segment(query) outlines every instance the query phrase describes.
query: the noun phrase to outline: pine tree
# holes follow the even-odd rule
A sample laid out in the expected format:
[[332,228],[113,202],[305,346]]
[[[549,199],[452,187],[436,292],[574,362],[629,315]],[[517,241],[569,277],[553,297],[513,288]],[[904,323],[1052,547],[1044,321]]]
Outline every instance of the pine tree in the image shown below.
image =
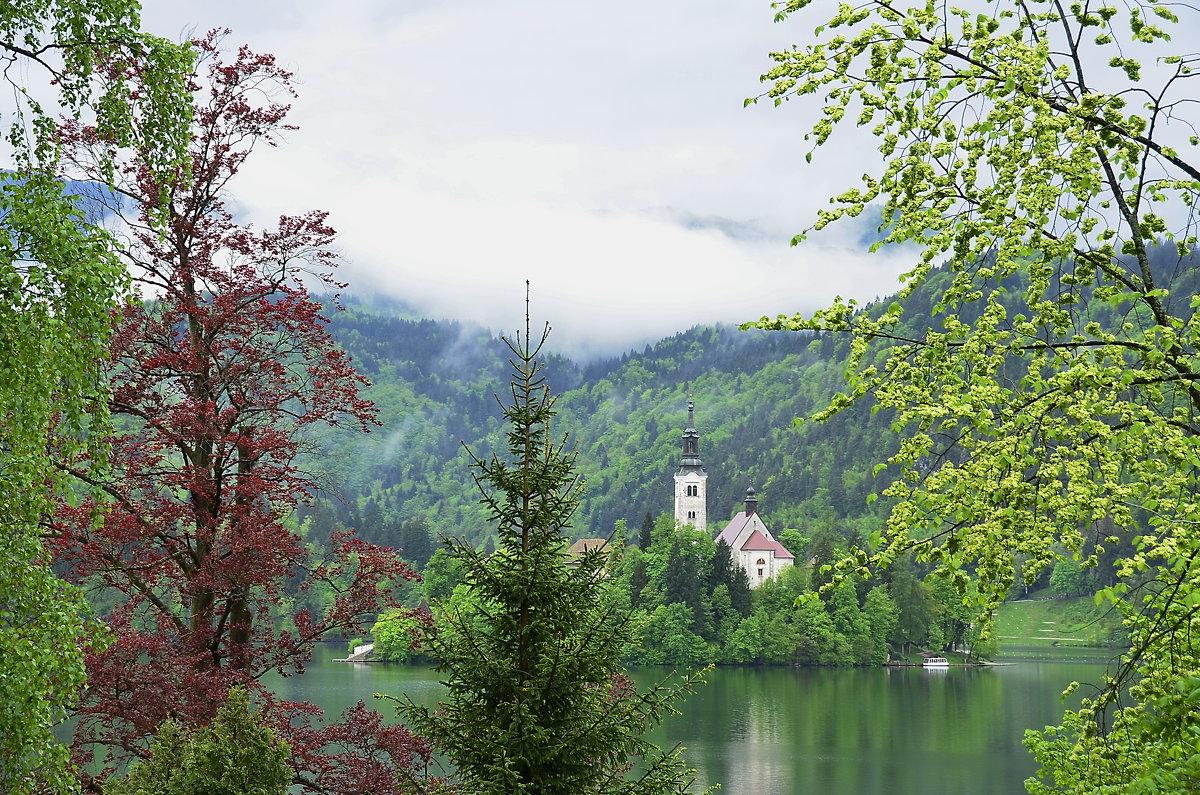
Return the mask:
[[649,511],[647,510],[640,528],[639,541],[639,545],[641,549],[645,550],[649,548],[653,540],[654,519]]
[[539,357],[549,329],[532,345],[527,314],[525,334],[506,341],[512,353],[511,403],[502,411],[508,423],[508,460],[472,457],[483,502],[496,524],[497,551],[487,558],[470,545],[450,538],[448,550],[462,564],[471,598],[440,607],[436,630],[426,643],[439,660],[449,693],[435,711],[398,698],[407,720],[455,765],[454,782],[464,793],[563,795],[586,793],[683,793],[691,782],[677,748],[663,752],[643,737],[698,680],[696,674],[640,695],[621,670],[621,654],[634,633],[628,615],[617,613],[604,572],[611,553],[595,550],[574,561],[567,559],[565,535],[580,492],[574,453],[567,450],[567,437],[553,438],[550,427],[556,398],[549,392]]

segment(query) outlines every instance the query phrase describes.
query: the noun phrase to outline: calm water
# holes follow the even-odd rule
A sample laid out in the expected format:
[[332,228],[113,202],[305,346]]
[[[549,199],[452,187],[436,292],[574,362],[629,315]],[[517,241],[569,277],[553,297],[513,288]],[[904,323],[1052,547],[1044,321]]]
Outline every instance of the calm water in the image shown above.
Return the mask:
[[[681,742],[701,784],[721,783],[723,795],[960,795],[1009,795],[1024,792],[1023,782],[1036,768],[1020,742],[1025,730],[1056,722],[1062,711],[1061,692],[1070,681],[1093,682],[1101,678],[1102,663],[1020,661],[1005,666],[927,671],[917,668],[875,669],[720,668],[710,673],[707,685],[682,705],[683,715],[670,718],[654,738],[661,746]],[[319,648],[319,658],[304,675],[271,683],[285,697],[310,700],[335,713],[361,699],[371,705],[373,693],[408,693],[417,703],[435,703],[442,691],[432,670],[419,667],[334,663],[331,658],[345,654],[342,645]],[[643,686],[665,674],[660,669],[641,669],[633,674]],[[376,703],[387,714],[389,705]]]

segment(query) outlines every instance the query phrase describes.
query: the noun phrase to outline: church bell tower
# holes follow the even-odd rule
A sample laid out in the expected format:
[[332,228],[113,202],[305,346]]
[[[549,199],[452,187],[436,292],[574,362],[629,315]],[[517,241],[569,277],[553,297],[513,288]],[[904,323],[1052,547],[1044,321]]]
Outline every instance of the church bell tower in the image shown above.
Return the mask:
[[698,442],[699,436],[694,426],[694,404],[689,398],[687,426],[682,436],[682,456],[679,468],[674,476],[675,498],[675,520],[679,525],[690,524],[699,530],[707,533],[706,489],[707,476],[698,452]]

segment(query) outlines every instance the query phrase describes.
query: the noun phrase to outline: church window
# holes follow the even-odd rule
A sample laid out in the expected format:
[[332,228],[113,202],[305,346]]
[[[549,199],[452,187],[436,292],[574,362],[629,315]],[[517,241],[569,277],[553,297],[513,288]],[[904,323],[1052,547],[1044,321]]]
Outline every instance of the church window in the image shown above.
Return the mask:
[[688,514],[688,519],[695,519],[696,515],[695,511],[689,511]]
[[765,559],[760,557],[757,561],[756,565],[760,566],[764,566],[765,564]]
[[764,569],[759,567],[758,572],[758,576],[763,578],[764,574]]

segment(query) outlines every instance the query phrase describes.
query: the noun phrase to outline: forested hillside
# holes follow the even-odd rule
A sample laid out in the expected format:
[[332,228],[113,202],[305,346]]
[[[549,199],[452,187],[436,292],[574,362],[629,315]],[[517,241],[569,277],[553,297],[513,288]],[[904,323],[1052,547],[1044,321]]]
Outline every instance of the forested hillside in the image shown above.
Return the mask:
[[[558,431],[570,434],[579,450],[578,468],[587,486],[571,532],[578,537],[608,536],[618,519],[633,527],[672,509],[672,476],[678,463],[689,395],[695,402],[701,454],[709,475],[709,522],[714,533],[738,510],[748,485],[758,490],[761,514],[776,531],[793,527],[809,538],[825,527],[864,537],[879,527],[885,504],[866,499],[889,483],[888,472],[871,473],[898,445],[891,414],[861,402],[822,423],[803,421],[844,387],[848,339],[808,332],[740,331],[731,327],[698,326],[617,358],[585,363],[550,355],[547,368],[551,389],[560,393]],[[313,467],[326,473],[329,487],[317,504],[300,513],[323,533],[335,525],[354,527],[368,541],[399,547],[420,566],[431,556],[439,535],[454,535],[482,545],[492,533],[479,504],[463,442],[482,457],[498,447],[501,428],[497,394],[508,387],[507,349],[495,334],[467,323],[417,318],[405,305],[378,300],[371,306],[351,299],[343,311],[330,311],[331,332],[373,384],[366,392],[378,407],[379,426],[369,436],[319,433]],[[1191,259],[1181,263],[1171,247],[1162,247],[1151,258],[1158,283],[1172,284],[1172,301],[1196,294],[1197,271]],[[896,334],[919,336],[934,318],[931,296],[951,274],[943,267],[907,302],[910,309]],[[1081,315],[1108,324],[1116,310],[1104,301],[1074,308]],[[1015,298],[1023,286],[1011,279],[1002,286]],[[862,311],[881,311],[887,300]]]
[[[802,333],[742,332],[730,327],[696,327],[619,358],[583,364],[552,356],[547,368],[552,390],[562,393],[557,430],[570,433],[579,449],[579,469],[587,488],[572,528],[576,536],[606,536],[620,518],[637,527],[645,516],[672,510],[673,474],[677,468],[689,394],[695,402],[701,454],[709,472],[709,522],[716,527],[738,510],[747,486],[758,489],[763,516],[775,527],[797,527],[810,536],[815,525],[873,525],[865,497],[880,485],[870,471],[894,447],[886,417],[860,409],[823,424],[793,422],[823,406],[842,383],[845,351],[835,340]],[[402,547],[419,564],[433,552],[426,531],[485,542],[490,530],[479,507],[462,441],[480,456],[496,448],[501,430],[495,395],[507,386],[508,368],[504,344],[486,330],[460,323],[406,318],[397,308],[369,308],[351,301],[344,312],[332,313],[331,332],[373,384],[367,395],[378,405],[380,426],[368,437],[325,434],[318,439],[321,454],[314,465],[329,472],[330,491],[316,508],[305,512],[319,527],[334,522],[356,527],[365,539]]]

